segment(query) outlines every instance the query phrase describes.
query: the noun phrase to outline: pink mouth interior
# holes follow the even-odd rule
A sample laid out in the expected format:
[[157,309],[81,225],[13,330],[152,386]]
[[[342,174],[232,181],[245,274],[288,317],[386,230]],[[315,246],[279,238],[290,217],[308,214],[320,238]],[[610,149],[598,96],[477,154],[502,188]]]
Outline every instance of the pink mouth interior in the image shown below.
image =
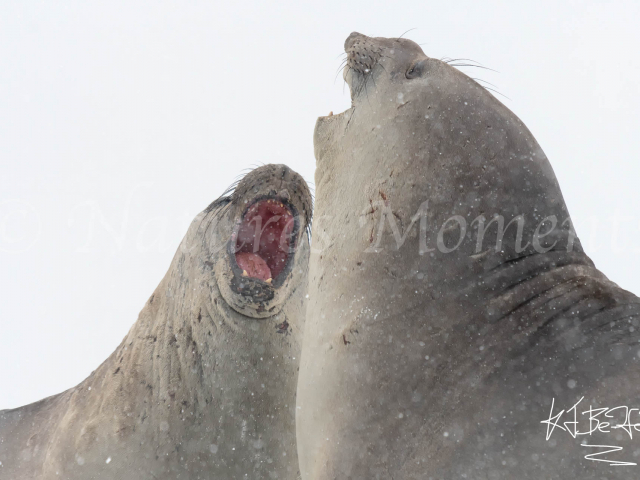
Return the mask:
[[292,233],[294,225],[294,218],[289,209],[277,200],[269,199],[259,201],[252,205],[243,218],[237,234],[236,247],[236,261],[241,270],[245,271],[247,276],[265,281],[277,277],[285,267],[288,259]]

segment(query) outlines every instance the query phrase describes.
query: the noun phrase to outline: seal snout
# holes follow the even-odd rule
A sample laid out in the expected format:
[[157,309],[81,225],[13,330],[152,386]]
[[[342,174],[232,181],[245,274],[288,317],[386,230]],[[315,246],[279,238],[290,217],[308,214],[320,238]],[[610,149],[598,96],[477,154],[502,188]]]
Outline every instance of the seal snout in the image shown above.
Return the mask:
[[349,35],[345,41],[344,47],[345,51],[347,51],[351,48],[358,38],[362,37],[366,37],[362,34],[354,31]]
[[382,47],[376,40],[366,36],[357,32],[352,32],[345,42],[346,64],[343,70],[343,77],[345,81],[349,86],[352,99],[352,103],[356,96],[367,91],[365,87],[368,81],[373,78],[373,73],[374,69],[379,63],[382,57]]

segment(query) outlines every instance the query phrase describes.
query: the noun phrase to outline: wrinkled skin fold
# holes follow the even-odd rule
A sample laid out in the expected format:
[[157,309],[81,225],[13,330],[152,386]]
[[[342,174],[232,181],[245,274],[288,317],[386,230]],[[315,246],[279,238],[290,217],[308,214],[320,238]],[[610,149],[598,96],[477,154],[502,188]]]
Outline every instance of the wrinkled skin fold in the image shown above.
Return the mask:
[[[138,319],[116,351],[78,386],[25,407],[0,412],[0,478],[9,480],[52,479],[104,479],[131,480],[175,478],[207,479],[253,478],[257,479],[294,478],[298,475],[294,422],[295,394],[301,337],[303,331],[309,246],[307,228],[311,219],[311,197],[304,179],[284,165],[266,165],[246,174],[232,193],[219,198],[194,219],[175,256],[169,270],[143,308]],[[236,232],[246,218],[247,207],[258,201],[276,202],[292,226],[283,236],[285,265],[271,283],[242,273],[235,258]],[[260,239],[245,232],[245,240],[259,244]],[[256,258],[265,253],[256,247]],[[278,250],[270,242],[268,252]],[[274,227],[268,232],[283,234]],[[255,211],[248,220],[256,220]]]
[[[554,401],[554,413],[569,409],[584,396],[577,415],[591,406],[640,406],[638,366],[640,299],[608,280],[585,254],[575,233],[555,175],[546,156],[527,127],[483,87],[448,64],[425,55],[420,47],[408,39],[371,38],[354,32],[344,44],[348,60],[343,74],[351,90],[352,108],[341,114],[318,118],[313,137],[317,168],[313,255],[310,260],[308,309],[297,397],[297,435],[302,478],[306,480],[468,478],[498,479],[633,478],[635,466],[616,466],[583,458],[595,451],[580,444],[613,445],[624,448],[603,458],[633,463],[637,447],[622,429],[575,438],[558,428],[547,441],[547,420]],[[505,219],[504,235],[498,243],[498,221],[488,224],[495,214]],[[486,236],[479,243],[480,216],[485,218]],[[521,215],[523,223],[519,234],[515,220]],[[625,421],[618,410],[613,424]]]

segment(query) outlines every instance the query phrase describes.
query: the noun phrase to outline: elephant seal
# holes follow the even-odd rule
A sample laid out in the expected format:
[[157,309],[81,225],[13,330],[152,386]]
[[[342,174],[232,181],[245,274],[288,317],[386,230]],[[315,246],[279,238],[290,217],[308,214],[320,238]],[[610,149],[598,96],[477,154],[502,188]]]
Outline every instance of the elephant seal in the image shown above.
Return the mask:
[[347,479],[480,479],[633,478],[640,451],[631,438],[640,426],[639,364],[640,299],[608,280],[585,254],[573,228],[556,178],[544,153],[525,125],[482,86],[445,62],[426,56],[418,45],[407,39],[372,38],[353,32],[346,41],[347,63],[343,74],[351,90],[352,106],[345,113],[318,118],[314,133],[316,197],[313,228],[314,252],[310,258],[308,309],[299,379],[296,416],[301,475],[304,480]]
[[141,311],[140,316],[116,351],[82,383],[71,389],[22,408],[0,411],[0,478],[9,480],[46,479],[154,479],[173,478],[198,479],[219,478],[292,479],[298,476],[294,421],[295,395],[300,348],[306,304],[305,299],[309,249],[307,231],[311,218],[311,198],[307,185],[299,175],[284,165],[266,165],[249,172],[232,191],[224,194],[194,219],[166,275]]

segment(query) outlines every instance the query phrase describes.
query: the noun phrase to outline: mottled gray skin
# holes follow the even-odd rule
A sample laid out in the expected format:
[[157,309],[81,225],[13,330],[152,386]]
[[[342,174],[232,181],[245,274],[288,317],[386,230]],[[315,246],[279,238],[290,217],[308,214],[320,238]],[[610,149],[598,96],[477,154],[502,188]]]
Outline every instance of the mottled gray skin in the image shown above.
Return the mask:
[[[589,429],[580,413],[591,405],[605,407],[640,407],[638,364],[640,299],[608,280],[588,258],[574,234],[558,183],[546,156],[524,124],[483,87],[448,64],[426,56],[418,45],[407,39],[370,38],[354,32],[345,43],[348,60],[344,75],[352,91],[353,107],[339,115],[318,118],[314,138],[317,163],[314,235],[314,252],[310,257],[309,302],[297,396],[298,449],[303,479],[496,479],[637,478],[640,466],[616,466],[583,458],[598,451],[579,444],[624,446],[624,451],[603,456],[610,460],[637,462],[640,445],[622,430],[575,438],[557,429],[546,442],[546,421],[554,398],[554,412],[569,409],[584,395],[578,410],[579,432]],[[507,228],[501,248],[496,249],[496,222],[489,227],[479,250],[477,246],[477,216],[504,215],[505,222],[524,214],[523,251],[516,251],[516,223]],[[452,251],[462,230],[454,220],[442,232],[442,248],[437,248],[437,231],[453,214],[465,218],[468,227],[460,247]],[[556,215],[558,226],[547,236],[550,222],[539,231],[537,249],[532,244],[536,227],[543,218]],[[391,231],[391,219],[406,239],[399,247]],[[416,215],[427,201],[426,215]],[[636,411],[631,423],[640,422]],[[612,423],[623,423],[619,414]]]
[[[298,478],[294,420],[295,390],[304,317],[309,247],[306,229],[311,213],[311,198],[304,179],[284,165],[267,165],[248,173],[230,196],[222,197],[194,219],[166,275],[140,313],[139,319],[113,354],[81,384],[62,393],[17,409],[0,411],[0,478],[4,480],[50,479],[293,479]],[[223,267],[229,264],[227,245],[236,222],[252,200],[265,194],[289,201],[299,215],[298,246],[291,269],[279,286],[271,286],[262,281],[237,278],[264,300],[255,302],[220,283],[235,276]]]

